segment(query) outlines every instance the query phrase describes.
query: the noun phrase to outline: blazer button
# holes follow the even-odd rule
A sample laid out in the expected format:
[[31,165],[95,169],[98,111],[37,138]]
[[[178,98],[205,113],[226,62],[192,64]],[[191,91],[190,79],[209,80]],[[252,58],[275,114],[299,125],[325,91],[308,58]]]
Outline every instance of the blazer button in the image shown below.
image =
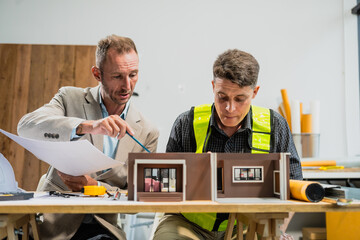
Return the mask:
[[59,134],[55,134],[55,138],[58,139],[59,138]]
[[48,137],[48,133],[44,133],[44,137],[47,138]]

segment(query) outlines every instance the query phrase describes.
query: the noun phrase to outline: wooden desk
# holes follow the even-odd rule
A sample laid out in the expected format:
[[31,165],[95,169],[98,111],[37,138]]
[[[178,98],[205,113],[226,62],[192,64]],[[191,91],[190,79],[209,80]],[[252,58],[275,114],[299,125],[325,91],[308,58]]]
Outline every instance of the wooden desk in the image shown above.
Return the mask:
[[223,203],[210,201],[162,202],[140,202],[128,201],[122,196],[120,200],[112,200],[108,198],[97,197],[76,197],[66,198],[54,196],[49,197],[44,193],[35,193],[34,198],[28,200],[16,201],[0,201],[0,214],[19,214],[24,213],[28,214],[37,213],[127,213],[150,212],[165,212],[170,213],[193,212],[209,212],[250,213],[296,212],[330,212],[337,211],[341,212],[352,211],[360,211],[360,202],[356,201],[346,206],[339,206],[325,202],[313,203],[293,200],[287,201],[283,201],[276,199],[264,199],[248,198],[234,199],[234,202]]
[[[150,212],[165,212],[170,213],[193,212],[217,212],[242,213],[251,217],[251,219],[259,223],[265,219],[285,219],[288,212],[360,212],[360,202],[355,202],[346,206],[336,206],[338,205],[323,202],[317,203],[312,203],[296,201],[282,201],[278,200],[274,201],[261,201],[254,199],[241,199],[241,201],[230,203],[223,203],[208,201],[165,202],[140,202],[113,200],[102,198],[76,197],[67,198],[42,196],[39,194],[35,194],[35,198],[23,201],[6,201],[0,202],[0,214],[24,214],[47,213],[127,213]],[[276,214],[271,216],[270,214]],[[232,216],[237,217],[237,215]]]

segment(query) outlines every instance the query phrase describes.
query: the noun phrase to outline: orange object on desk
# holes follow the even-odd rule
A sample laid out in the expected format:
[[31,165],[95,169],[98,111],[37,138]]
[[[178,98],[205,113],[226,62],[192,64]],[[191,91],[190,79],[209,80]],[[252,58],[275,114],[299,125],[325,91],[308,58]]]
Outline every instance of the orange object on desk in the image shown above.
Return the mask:
[[310,202],[317,202],[321,201],[324,197],[325,195],[325,191],[323,187],[317,182],[298,180],[296,180],[290,179],[289,183],[290,185],[290,189],[291,197],[294,199]]
[[336,166],[336,161],[334,160],[321,160],[317,161],[305,161],[301,162],[301,166],[304,167],[314,167],[331,166]]
[[90,186],[84,186],[82,190],[82,193],[84,193],[84,195],[95,196],[104,195],[107,191],[105,187],[103,186],[92,185]]

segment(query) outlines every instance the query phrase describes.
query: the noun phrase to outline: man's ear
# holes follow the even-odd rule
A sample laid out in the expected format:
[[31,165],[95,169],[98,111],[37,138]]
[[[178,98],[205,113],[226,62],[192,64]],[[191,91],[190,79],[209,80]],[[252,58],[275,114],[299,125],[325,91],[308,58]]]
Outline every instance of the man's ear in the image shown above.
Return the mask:
[[94,66],[92,66],[91,70],[93,75],[96,80],[100,82],[101,80],[101,73],[99,69],[100,68],[98,68]]
[[260,86],[256,86],[254,89],[252,99],[254,99],[257,94],[259,90]]
[[212,84],[213,90],[214,92],[215,84],[214,79],[213,81],[212,79]]

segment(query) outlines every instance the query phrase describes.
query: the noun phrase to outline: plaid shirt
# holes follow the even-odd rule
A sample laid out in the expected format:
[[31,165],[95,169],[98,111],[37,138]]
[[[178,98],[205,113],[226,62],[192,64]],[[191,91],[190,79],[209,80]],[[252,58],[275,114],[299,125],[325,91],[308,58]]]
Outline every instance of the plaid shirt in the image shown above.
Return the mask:
[[[251,108],[250,110],[243,120],[241,127],[236,133],[229,137],[218,126],[215,119],[215,108],[213,104],[210,121],[211,133],[206,148],[206,152],[210,151],[213,152],[250,153],[251,151],[249,141],[251,134]],[[289,127],[285,119],[278,113],[272,110],[273,114],[272,124],[273,140],[273,147],[271,147],[270,152],[286,152],[290,153],[290,179],[302,179],[302,172],[300,160],[295,147]],[[193,128],[193,116],[190,110],[179,115],[173,125],[167,145],[166,152],[196,152],[196,145]]]

